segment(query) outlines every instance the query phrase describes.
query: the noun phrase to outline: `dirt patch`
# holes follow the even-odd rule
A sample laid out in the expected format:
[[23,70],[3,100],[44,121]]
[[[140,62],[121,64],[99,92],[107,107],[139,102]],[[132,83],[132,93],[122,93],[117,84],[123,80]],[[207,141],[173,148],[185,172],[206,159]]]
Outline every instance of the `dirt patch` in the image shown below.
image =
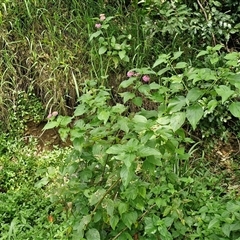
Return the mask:
[[37,146],[39,150],[39,151],[46,150],[51,150],[56,147],[66,147],[71,145],[70,139],[65,142],[62,141],[58,132],[57,128],[47,130],[43,130],[43,129],[46,124],[46,122],[37,123],[33,122],[28,122],[26,125],[26,130],[24,136],[25,141],[28,145],[30,139],[34,138],[37,142]]

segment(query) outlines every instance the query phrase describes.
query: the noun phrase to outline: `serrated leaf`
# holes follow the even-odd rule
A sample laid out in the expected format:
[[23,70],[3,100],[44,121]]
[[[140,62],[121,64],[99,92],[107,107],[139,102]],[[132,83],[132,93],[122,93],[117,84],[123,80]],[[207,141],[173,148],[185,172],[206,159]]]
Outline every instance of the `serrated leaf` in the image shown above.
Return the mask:
[[202,51],[201,51],[197,54],[196,58],[200,57],[201,56],[207,55],[208,53],[208,51],[204,50]]
[[186,112],[186,116],[188,120],[195,131],[197,123],[199,122],[202,117],[204,113],[203,109],[202,108],[199,104],[195,104],[187,108]]
[[222,226],[222,230],[224,234],[228,237],[230,236],[231,230],[231,225],[227,223],[226,223]]
[[108,49],[104,46],[103,46],[99,48],[99,55],[100,55],[104,54],[107,50]]
[[110,223],[110,225],[114,231],[119,221],[119,217],[117,215],[113,215],[114,216],[111,216],[109,221]]
[[67,116],[59,116],[57,120],[58,121],[60,126],[62,127],[66,127],[70,122],[71,124],[72,118],[73,117]]
[[215,87],[215,89],[216,91],[219,96],[221,96],[222,100],[222,103],[224,103],[230,96],[234,94],[234,91],[229,88],[229,87],[225,85],[221,85],[217,87]]
[[135,212],[124,213],[122,217],[122,220],[125,225],[131,230],[131,228],[132,224],[136,223],[138,216],[137,212],[133,211]]
[[100,240],[100,235],[97,229],[93,228],[91,229],[90,229],[86,232],[86,236],[87,240]]
[[186,114],[185,112],[175,112],[177,113],[173,113],[171,116],[170,121],[170,125],[172,129],[174,132],[178,130],[184,123],[185,122]]
[[142,106],[142,102],[143,102],[141,97],[135,97],[135,99],[134,97],[132,101],[136,106],[141,107]]
[[234,102],[230,104],[229,109],[229,110],[234,117],[240,118],[240,102]]
[[114,145],[107,149],[106,152],[108,154],[117,154],[115,155],[122,153],[126,151],[126,146],[119,144],[115,144],[117,145]]

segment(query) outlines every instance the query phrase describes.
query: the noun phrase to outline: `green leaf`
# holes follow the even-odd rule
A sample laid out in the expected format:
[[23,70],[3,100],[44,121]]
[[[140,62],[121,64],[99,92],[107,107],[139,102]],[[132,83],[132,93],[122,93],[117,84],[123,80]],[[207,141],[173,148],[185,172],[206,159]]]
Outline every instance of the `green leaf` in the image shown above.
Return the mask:
[[231,225],[229,223],[225,223],[222,227],[222,230],[224,234],[228,237],[230,236],[231,230]]
[[136,114],[133,118],[134,119],[132,119],[134,123],[147,123],[147,118],[141,115]]
[[188,93],[186,97],[189,102],[194,102],[199,99],[199,97],[203,95],[204,91],[198,88],[192,88]]
[[126,88],[133,84],[136,79],[136,77],[130,77],[128,80],[122,81],[119,87]]
[[36,182],[34,186],[37,188],[40,188],[47,185],[49,182],[49,181],[48,177],[45,177],[43,178],[39,181],[37,183]]
[[126,51],[124,50],[121,51],[120,50],[118,54],[121,60],[126,56]]
[[128,211],[128,204],[124,203],[125,202],[120,202],[118,205],[118,210],[121,217],[122,215],[122,214]]
[[86,236],[87,240],[100,240],[100,235],[97,229],[93,228],[91,229],[90,229],[86,232]]
[[90,35],[90,40],[89,38],[90,42],[92,39],[98,37],[101,33],[102,35],[102,31],[100,30]]
[[142,102],[143,102],[141,97],[135,97],[134,99],[133,97],[133,102],[136,106],[141,107],[142,106]]
[[173,131],[175,132],[184,124],[186,116],[186,113],[184,112],[175,112],[177,113],[173,113],[171,116],[170,121],[170,125]]
[[106,192],[106,190],[104,189],[99,189],[94,193],[92,194],[89,200],[90,206],[92,206],[99,202]]
[[201,51],[197,54],[196,58],[200,57],[201,56],[207,55],[208,53],[208,51],[204,50],[202,51]]
[[218,95],[222,97],[222,103],[224,103],[230,96],[234,94],[234,91],[229,88],[229,87],[225,85],[221,85],[217,87],[215,87],[215,89]]
[[154,156],[161,156],[160,152],[157,150],[153,148],[147,147],[142,147],[138,152],[138,156],[143,157],[152,156],[156,155]]
[[188,120],[195,131],[197,123],[199,122],[202,117],[204,112],[202,108],[199,104],[195,104],[187,108],[186,112],[186,116]]
[[131,230],[131,225],[135,223],[136,223],[138,216],[137,212],[133,211],[135,212],[124,213],[122,217],[122,220],[125,225]]
[[145,225],[144,223],[145,227],[144,228],[145,234],[152,235],[156,233],[157,229],[157,227],[156,227],[152,218],[153,217],[145,217],[144,219]]
[[123,97],[123,102],[125,103],[129,100],[134,98],[135,96],[135,94],[130,92],[123,92],[125,93],[120,93],[120,96]]
[[43,130],[44,130],[52,129],[59,126],[59,122],[55,121],[50,121],[44,126]]
[[122,104],[117,103],[116,105],[112,107],[111,112],[116,113],[122,114],[126,109],[126,107]]
[[98,119],[105,122],[103,123],[106,124],[110,116],[110,112],[106,110],[101,111],[98,115]]
[[186,98],[182,96],[178,96],[170,100],[168,106],[169,112],[170,114],[175,112],[179,112],[182,108],[183,107],[186,105]]
[[141,185],[138,189],[139,193],[139,195],[143,197],[145,200],[146,196],[146,187],[142,186]]
[[153,65],[153,69],[154,68],[159,65],[163,63],[167,63],[167,58],[168,60],[169,56],[165,54],[161,54],[158,58]]
[[239,118],[240,118],[240,102],[234,102],[230,104],[229,109],[229,110],[234,117]]
[[104,205],[106,205],[107,210],[107,214],[112,217],[113,216],[115,204],[113,200],[109,199],[107,199],[104,201]]
[[74,112],[74,116],[79,116],[83,115],[86,111],[85,105],[81,104],[82,105],[78,105]]
[[172,60],[174,60],[178,58],[182,55],[183,51],[177,51],[179,52],[174,52],[174,54],[172,58]]
[[74,149],[80,152],[82,151],[83,146],[85,142],[85,141],[84,137],[76,137],[75,139],[74,137],[73,144]]
[[218,226],[219,220],[220,219],[215,218],[213,219],[209,222],[208,229],[210,229],[216,226],[217,224]]
[[106,46],[103,46],[99,48],[99,55],[100,55],[104,54],[107,50]]
[[109,220],[110,223],[110,225],[114,231],[119,221],[119,217],[116,215],[114,215],[110,217],[110,222]]
[[126,166],[124,164],[120,172],[120,176],[122,180],[124,188],[125,186],[126,188],[132,179],[134,175],[134,172],[132,167],[129,168]]
[[125,145],[117,144],[115,145],[114,145],[107,149],[106,152],[108,154],[117,154],[115,155],[122,153],[126,151],[126,147]]
[[57,120],[58,121],[60,126],[62,127],[66,127],[70,122],[71,124],[72,118],[73,117],[67,116],[59,116]]
[[178,62],[175,67],[176,69],[180,69],[185,68],[187,67],[187,63],[185,62]]

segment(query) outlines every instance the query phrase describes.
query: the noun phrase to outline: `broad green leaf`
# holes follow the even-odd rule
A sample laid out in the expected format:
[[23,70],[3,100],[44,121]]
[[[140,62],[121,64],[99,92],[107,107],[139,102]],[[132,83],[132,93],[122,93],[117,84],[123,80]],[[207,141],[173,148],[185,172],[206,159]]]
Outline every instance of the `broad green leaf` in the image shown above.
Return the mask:
[[175,112],[179,112],[186,104],[186,98],[182,96],[178,96],[170,100],[168,105],[169,113],[171,114]]
[[159,65],[163,63],[167,63],[167,59],[168,57],[165,53],[164,55],[160,55],[158,59],[157,59],[153,65],[153,69],[154,68]]
[[146,187],[142,186],[140,186],[139,188],[138,186],[139,195],[143,197],[144,198],[146,198]]
[[200,57],[201,56],[207,55],[208,53],[208,51],[204,50],[202,51],[201,51],[197,54],[196,58]]
[[55,121],[50,121],[44,126],[43,130],[44,130],[52,129],[59,126],[59,122]]
[[74,116],[79,116],[83,115],[86,111],[85,105],[81,104],[82,105],[78,105],[74,112]]
[[100,235],[97,229],[93,228],[91,229],[90,229],[86,232],[86,236],[87,240],[100,240]]
[[215,89],[218,95],[222,97],[222,103],[224,103],[230,96],[234,94],[234,91],[229,88],[229,87],[225,85],[221,85],[217,87],[215,87]]
[[153,167],[150,165],[161,166],[162,166],[162,162],[161,158],[153,156],[148,156],[144,162],[146,169],[149,167],[149,168]]
[[98,115],[98,119],[105,122],[103,123],[106,124],[110,116],[110,112],[106,110],[101,111]]
[[126,51],[124,50],[121,51],[120,50],[118,54],[121,60],[126,56]]
[[232,75],[228,75],[227,78],[228,81],[237,88],[240,89],[240,74],[230,74]]
[[92,194],[89,200],[90,206],[92,206],[96,204],[98,202],[99,202],[106,192],[106,190],[104,189],[99,189],[94,193]]
[[123,104],[117,103],[116,105],[111,108],[111,112],[122,114],[126,109],[126,108]]
[[73,117],[67,116],[60,116],[57,118],[57,122],[58,121],[60,126],[62,127],[66,127],[70,122],[71,124],[72,118]]
[[114,145],[107,149],[106,152],[108,154],[117,154],[115,155],[122,153],[126,151],[126,147],[125,145],[117,144],[115,145]]
[[171,116],[170,121],[170,125],[172,129],[174,132],[178,130],[184,123],[185,122],[186,114],[185,112],[175,112],[177,113],[173,113]]
[[90,35],[90,41],[94,38],[98,37],[101,33],[102,35],[102,31],[100,30]]
[[182,55],[183,51],[177,51],[179,52],[174,52],[174,54],[172,58],[172,60],[174,60],[178,58]]
[[136,79],[136,77],[131,77],[127,80],[122,81],[120,85],[119,86],[123,88],[126,88],[133,84]]
[[127,118],[122,117],[120,118],[119,119],[117,123],[120,129],[121,130],[127,133],[129,132],[129,119]]
[[107,50],[106,46],[103,46],[99,48],[99,55],[100,55],[104,54]]
[[109,199],[107,199],[104,201],[104,205],[106,205],[107,213],[108,215],[112,217],[113,216],[115,204],[113,200]]
[[134,172],[132,168],[133,167],[127,168],[124,164],[120,172],[120,176],[122,180],[124,188],[125,186],[126,188],[134,176]]
[[230,237],[231,229],[231,225],[229,223],[225,223],[222,227],[222,230],[225,235],[229,238]]
[[240,102],[234,102],[230,104],[229,109],[229,110],[234,117],[240,118]]
[[209,222],[208,229],[210,229],[214,227],[219,224],[219,219],[215,218],[213,219]]
[[116,215],[112,215],[114,216],[110,216],[110,221],[109,219],[110,225],[114,231],[119,221],[119,217]]
[[180,69],[185,68],[187,67],[187,63],[185,62],[178,62],[175,67],[176,69]]
[[145,234],[152,235],[156,233],[157,229],[157,228],[154,223],[152,217],[145,217],[144,220],[145,224],[144,225],[145,227],[144,228]]
[[73,144],[74,149],[80,152],[82,151],[83,146],[85,142],[85,141],[84,137],[76,137],[75,139],[74,137]]
[[203,95],[204,91],[198,88],[192,88],[188,93],[186,97],[189,102],[193,102],[197,101],[200,97],[201,96]]
[[43,178],[39,181],[37,183],[36,182],[34,186],[37,188],[40,188],[47,185],[49,182],[49,181],[48,177],[45,177]]
[[134,98],[135,96],[135,94],[130,92],[123,92],[125,93],[120,93],[120,96],[123,97],[123,102],[125,103],[129,100]]
[[197,123],[199,122],[202,117],[204,112],[203,111],[202,107],[198,104],[195,104],[187,108],[186,112],[186,116],[188,120],[195,131]]
[[143,102],[141,97],[135,97],[135,99],[134,97],[132,101],[136,106],[141,107],[142,106],[142,102]]
[[161,156],[160,152],[157,150],[153,148],[147,147],[142,147],[138,152],[138,156],[143,157],[152,156],[156,155],[154,156]]
[[128,204],[123,202],[120,202],[118,205],[118,210],[121,217],[122,215],[122,214],[128,211]]
[[137,212],[133,211],[135,212],[124,213],[122,216],[122,220],[125,225],[131,230],[131,228],[132,224],[136,223],[138,216]]
[[126,167],[129,168],[130,168],[133,162],[136,158],[136,155],[135,154],[127,153],[123,153],[119,154],[117,157],[116,155],[116,159],[123,161]]
[[134,119],[132,119],[134,123],[147,123],[147,118],[141,115],[136,114],[133,118]]

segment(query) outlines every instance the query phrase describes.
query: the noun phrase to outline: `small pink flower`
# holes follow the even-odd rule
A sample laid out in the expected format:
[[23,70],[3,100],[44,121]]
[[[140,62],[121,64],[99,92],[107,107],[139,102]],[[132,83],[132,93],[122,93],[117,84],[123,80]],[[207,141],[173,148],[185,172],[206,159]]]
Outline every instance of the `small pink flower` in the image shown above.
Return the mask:
[[95,26],[97,29],[101,28],[102,25],[100,23],[96,23]]
[[56,112],[55,110],[53,113],[52,111],[52,116],[57,116],[58,114],[57,110]]
[[133,71],[128,71],[127,73],[127,77],[129,77],[129,78],[136,75],[135,74]]
[[104,21],[106,19],[105,14],[101,14],[98,16],[100,16],[99,20],[100,18],[100,21]]
[[50,112],[47,117],[47,119],[49,119],[53,116],[52,115]]
[[143,81],[145,82],[149,82],[150,81],[150,77],[148,75],[144,75],[142,78]]

